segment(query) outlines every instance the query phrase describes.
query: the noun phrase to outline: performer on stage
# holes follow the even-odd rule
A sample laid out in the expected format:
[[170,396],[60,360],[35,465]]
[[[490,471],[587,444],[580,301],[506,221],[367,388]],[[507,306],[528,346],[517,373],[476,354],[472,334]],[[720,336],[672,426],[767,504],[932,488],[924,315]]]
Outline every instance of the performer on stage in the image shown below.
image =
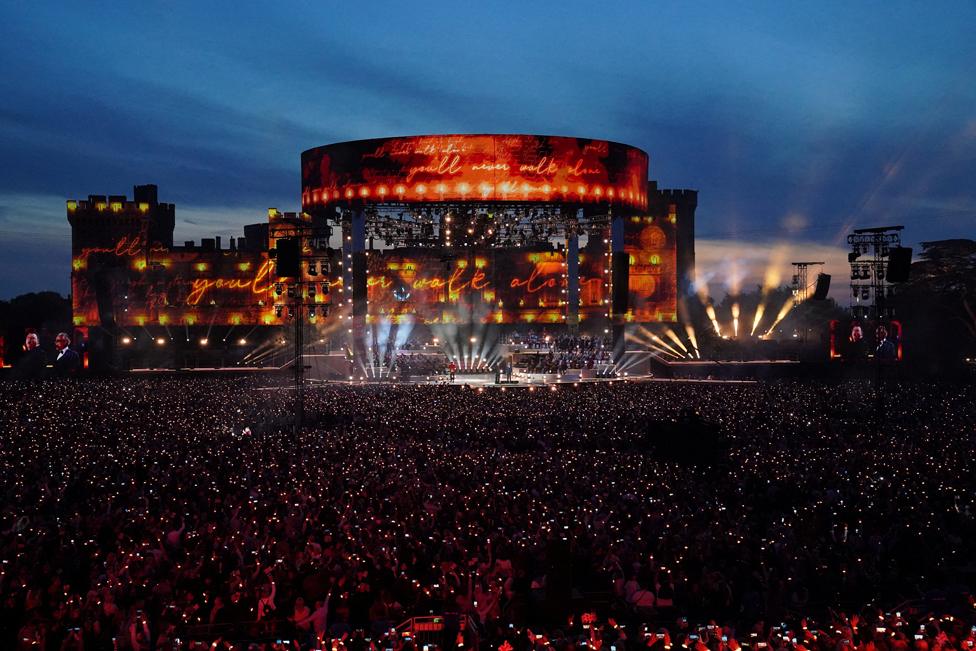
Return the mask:
[[73,377],[77,374],[81,366],[81,360],[79,354],[70,347],[71,339],[67,333],[62,332],[57,335],[55,342],[55,347],[57,351],[57,355],[54,365],[54,375],[58,377]]
[[18,361],[15,368],[15,377],[22,379],[37,379],[41,377],[45,371],[47,363],[47,356],[40,347],[38,335],[31,330],[26,336],[25,343],[25,353]]

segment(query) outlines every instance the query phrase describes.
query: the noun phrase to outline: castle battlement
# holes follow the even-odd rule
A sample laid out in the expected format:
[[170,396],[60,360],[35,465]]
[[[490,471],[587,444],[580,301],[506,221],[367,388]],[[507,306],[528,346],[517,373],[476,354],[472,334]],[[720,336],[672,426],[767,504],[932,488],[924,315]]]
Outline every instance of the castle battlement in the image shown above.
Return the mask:
[[698,191],[691,189],[661,189],[656,191],[660,197],[665,200],[679,202],[692,202],[697,203],[697,199]]

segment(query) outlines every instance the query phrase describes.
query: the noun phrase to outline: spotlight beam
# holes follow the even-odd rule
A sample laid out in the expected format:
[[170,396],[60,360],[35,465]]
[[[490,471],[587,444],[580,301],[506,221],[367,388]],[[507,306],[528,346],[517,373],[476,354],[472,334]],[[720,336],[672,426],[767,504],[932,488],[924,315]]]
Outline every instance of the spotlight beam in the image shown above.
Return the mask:
[[794,306],[794,297],[789,297],[780,310],[774,322],[766,332],[764,336],[769,336],[777,325],[784,319]]
[[706,306],[706,313],[710,320],[717,335],[721,338],[721,329],[719,324],[717,320],[717,316],[713,305],[709,303]]
[[763,316],[765,309],[765,303],[760,303],[757,307],[753,322],[751,331],[750,332],[750,336],[754,336],[756,331]]
[[685,329],[686,329],[686,333],[691,343],[694,350],[695,355],[698,359],[702,359],[697,345],[697,342],[693,326],[690,324],[686,324]]
[[666,335],[674,342],[686,353],[690,352],[683,342],[680,339],[676,333],[669,327],[664,330],[665,335]]
[[[683,359],[683,355],[677,354],[673,349],[668,350],[653,343],[649,338],[644,338],[634,334],[627,335],[634,341],[658,353],[679,359]],[[613,365],[615,369],[617,365]]]

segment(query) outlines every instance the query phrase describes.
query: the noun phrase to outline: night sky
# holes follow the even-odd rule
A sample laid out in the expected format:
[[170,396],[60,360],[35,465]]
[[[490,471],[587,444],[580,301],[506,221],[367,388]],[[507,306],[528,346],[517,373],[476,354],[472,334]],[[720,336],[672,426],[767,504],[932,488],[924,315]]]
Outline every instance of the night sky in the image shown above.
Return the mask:
[[[698,188],[698,271],[719,294],[729,285],[754,286],[771,263],[787,278],[791,258],[826,258],[829,270],[842,274],[846,264],[845,234],[853,227],[904,224],[907,245],[933,239],[976,236],[976,8],[973,2],[738,3],[574,2],[463,3],[297,2],[146,2],[5,3],[0,21],[0,298],[46,289],[69,292],[70,243],[64,200],[96,194],[131,194],[133,184],[157,183],[161,200],[177,203],[176,242],[214,235],[240,235],[243,224],[266,220],[266,209],[299,210],[299,155],[303,149],[335,141],[423,133],[541,133],[611,139],[640,147],[650,154],[650,174],[662,187]],[[846,296],[844,281],[831,294]]]

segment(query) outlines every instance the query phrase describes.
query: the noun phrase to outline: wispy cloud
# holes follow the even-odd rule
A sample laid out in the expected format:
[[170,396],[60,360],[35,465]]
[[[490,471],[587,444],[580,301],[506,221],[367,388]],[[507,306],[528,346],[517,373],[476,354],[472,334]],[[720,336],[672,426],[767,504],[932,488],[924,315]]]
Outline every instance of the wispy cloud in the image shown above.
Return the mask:
[[802,7],[711,5],[610,4],[595,13],[585,0],[566,0],[558,8],[523,2],[465,5],[434,0],[428,3],[291,3],[276,7],[232,2],[191,3],[175,0],[162,5],[28,3],[6,12],[0,44],[0,161],[0,231],[8,254],[0,262],[0,296],[18,291],[7,279],[24,267],[23,256],[39,249],[9,243],[39,238],[68,250],[63,199],[95,193],[130,193],[133,183],[158,183],[162,199],[178,203],[177,240],[238,232],[241,224],[260,220],[267,206],[296,209],[299,199],[299,152],[325,142],[422,132],[530,132],[602,137],[637,145],[651,154],[651,174],[662,186],[700,189],[698,219],[700,257],[734,239],[747,271],[735,271],[743,283],[760,279],[770,240],[788,239],[807,251],[828,242],[840,246],[851,227],[904,222],[908,241],[969,235],[976,210],[976,140],[973,5],[902,7],[882,15],[858,3],[818,3]]
[[[829,295],[843,304],[846,300],[848,271],[847,249],[830,245],[799,241],[783,242],[750,242],[716,239],[697,239],[696,244],[696,269],[698,281],[707,283],[712,295],[723,296],[738,286],[743,291],[751,291],[772,279],[778,284],[790,284],[793,271],[792,262],[824,261],[823,271],[833,276]],[[813,282],[816,274],[811,274],[809,281]],[[818,272],[819,266],[811,269]]]

